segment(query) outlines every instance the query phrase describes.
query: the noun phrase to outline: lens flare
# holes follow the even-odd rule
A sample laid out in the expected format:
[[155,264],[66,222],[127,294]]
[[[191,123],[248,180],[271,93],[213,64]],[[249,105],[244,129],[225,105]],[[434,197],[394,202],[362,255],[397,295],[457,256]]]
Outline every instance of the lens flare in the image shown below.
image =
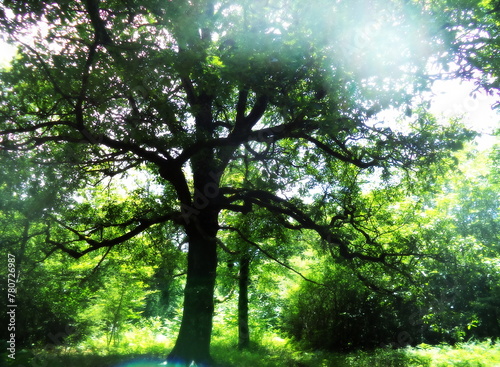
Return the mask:
[[128,361],[119,364],[114,367],[167,367],[167,362],[163,360],[157,359],[153,359],[149,358],[147,359],[136,359],[132,361]]

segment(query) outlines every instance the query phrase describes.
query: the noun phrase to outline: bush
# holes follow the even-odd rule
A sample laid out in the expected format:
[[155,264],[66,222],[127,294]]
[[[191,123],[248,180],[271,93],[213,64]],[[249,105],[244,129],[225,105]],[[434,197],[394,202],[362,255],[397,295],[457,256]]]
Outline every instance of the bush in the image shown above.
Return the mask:
[[[289,298],[290,305],[284,309],[283,322],[282,327],[288,334],[308,347],[342,352],[359,349],[372,349],[388,344],[395,344],[399,347],[411,343],[413,339],[408,331],[411,326],[408,321],[410,313],[407,305],[399,300],[389,300],[381,295],[371,291],[356,278],[343,271],[337,270],[330,270],[321,281],[326,287],[311,283],[305,282]],[[405,334],[398,332],[406,329]],[[397,303],[399,308],[394,307]]]

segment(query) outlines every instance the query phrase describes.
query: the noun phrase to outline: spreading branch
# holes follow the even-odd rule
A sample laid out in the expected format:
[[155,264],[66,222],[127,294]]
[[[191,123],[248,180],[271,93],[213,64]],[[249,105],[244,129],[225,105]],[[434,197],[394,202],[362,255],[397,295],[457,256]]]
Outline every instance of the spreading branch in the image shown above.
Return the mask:
[[[338,248],[340,256],[348,260],[358,259],[371,262],[387,264],[387,258],[415,256],[426,256],[425,254],[412,252],[401,252],[395,253],[387,252],[383,252],[377,255],[371,255],[356,251],[352,251],[347,243],[339,235],[334,233],[330,227],[316,223],[307,213],[296,205],[271,193],[261,190],[236,189],[227,187],[220,190],[225,194],[229,194],[232,196],[226,199],[226,203],[222,203],[222,208],[230,210],[234,201],[242,201],[247,205],[255,205],[267,209],[270,213],[283,215],[291,218],[299,223],[292,229],[307,229],[314,230],[325,242]],[[372,238],[368,237],[367,240],[374,242]]]
[[[77,236],[77,242],[84,242],[89,245],[85,250],[79,251],[69,248],[63,243],[55,241],[50,238],[50,234],[47,234],[46,242],[51,244],[73,257],[73,258],[78,259],[86,254],[101,248],[112,247],[116,245],[121,244],[131,239],[154,225],[169,221],[180,222],[181,220],[181,214],[178,212],[173,212],[152,219],[142,218],[134,221],[139,223],[139,224],[123,235],[110,239],[99,241],[97,241],[85,235],[79,231],[71,227],[59,220],[53,218],[55,222]],[[132,221],[130,221],[125,224],[128,224]]]

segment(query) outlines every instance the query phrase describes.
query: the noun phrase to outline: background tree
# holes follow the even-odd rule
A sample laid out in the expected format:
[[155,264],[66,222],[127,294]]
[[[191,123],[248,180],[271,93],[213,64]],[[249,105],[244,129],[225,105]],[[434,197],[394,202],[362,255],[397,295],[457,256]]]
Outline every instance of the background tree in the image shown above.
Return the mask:
[[[430,80],[424,71],[429,56],[441,51],[438,28],[417,5],[407,2],[360,1],[274,2],[236,1],[101,3],[97,0],[80,1],[3,3],[0,22],[20,51],[10,70],[2,72],[0,133],[3,160],[22,160],[44,174],[29,178],[41,187],[62,189],[53,194],[60,202],[73,204],[73,212],[40,212],[47,248],[61,250],[76,258],[128,242],[153,228],[169,225],[171,234],[184,234],[188,245],[187,268],[182,324],[169,360],[212,364],[209,351],[217,264],[217,239],[222,214],[230,212],[243,215],[259,208],[288,230],[312,229],[333,255],[353,261],[353,266],[363,268],[365,262],[378,263],[368,271],[396,268],[403,263],[400,254],[413,254],[415,250],[408,241],[394,248],[379,244],[376,237],[368,235],[358,223],[371,213],[364,213],[361,199],[362,181],[355,180],[345,187],[344,173],[359,178],[375,175],[388,185],[406,185],[418,180],[428,180],[428,165],[447,156],[468,135],[456,123],[444,127],[424,113],[413,116],[408,126],[379,122],[376,113],[388,108],[412,109],[414,97],[426,89]],[[157,188],[125,202],[114,202],[95,208],[68,195],[69,191],[94,185],[106,178],[126,177],[134,169],[152,178]],[[252,155],[252,167],[262,173],[251,182],[235,181],[231,173],[243,164],[244,151]],[[311,188],[321,189],[321,195],[313,196]]]
[[471,147],[459,155],[460,162],[454,175],[443,181],[441,191],[436,194],[427,196],[426,209],[422,215],[427,222],[422,230],[425,239],[443,257],[441,262],[425,262],[420,273],[426,275],[421,281],[429,286],[434,296],[428,299],[426,322],[435,333],[451,342],[461,341],[465,338],[476,337],[480,338],[499,334],[498,303],[498,242],[498,212],[499,208],[498,183],[498,170],[494,162],[498,149],[498,145],[490,151],[478,151]]
[[[231,261],[230,268],[237,266],[238,272],[236,277],[238,282],[238,348],[243,349],[250,348],[250,313],[256,314],[260,312],[258,320],[266,325],[261,325],[260,330],[253,330],[259,333],[265,328],[278,327],[275,321],[273,326],[265,322],[272,318],[277,319],[277,313],[268,310],[278,306],[279,301],[274,303],[270,301],[273,297],[279,297],[277,290],[279,283],[278,279],[288,272],[298,272],[288,263],[291,257],[302,251],[305,247],[299,236],[292,236],[284,232],[283,227],[263,212],[257,210],[246,215],[242,222],[235,221],[230,227],[220,227],[230,234],[223,241],[227,244],[234,243]],[[257,308],[257,310],[250,310],[250,306]],[[265,306],[271,304],[269,308]],[[252,326],[256,326],[254,321]]]
[[[376,230],[381,236],[381,242],[392,238],[398,241],[410,240],[419,243],[426,256],[416,256],[406,263],[406,277],[391,277],[390,284],[381,272],[372,272],[370,281],[380,287],[366,288],[366,278],[359,278],[346,262],[332,262],[328,255],[319,266],[319,270],[309,270],[322,285],[305,282],[287,294],[289,305],[284,311],[283,329],[310,347],[334,350],[345,350],[363,348],[376,348],[385,345],[400,347],[410,344],[426,343],[430,344],[463,342],[472,338],[494,338],[499,335],[498,300],[499,269],[498,236],[497,228],[499,218],[498,171],[494,163],[497,150],[479,152],[472,146],[457,154],[457,170],[439,180],[433,190],[421,192],[417,199],[391,195],[395,199],[388,213],[384,210],[371,217],[373,228],[367,228],[370,222],[364,222],[365,230]],[[372,202],[378,193],[369,192]]]

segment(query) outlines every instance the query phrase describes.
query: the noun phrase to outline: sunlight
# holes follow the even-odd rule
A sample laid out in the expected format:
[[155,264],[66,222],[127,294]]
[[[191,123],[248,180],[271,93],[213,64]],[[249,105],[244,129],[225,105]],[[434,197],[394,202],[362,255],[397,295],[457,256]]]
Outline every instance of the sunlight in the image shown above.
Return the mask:
[[8,68],[15,56],[17,51],[16,47],[13,46],[9,44],[2,40],[0,40],[0,67],[1,69],[6,68]]
[[488,95],[483,91],[476,91],[477,87],[473,82],[456,80],[443,80],[435,82],[432,92],[431,112],[436,115],[450,118],[459,117],[466,126],[479,132],[485,135],[481,138],[489,143],[493,143],[497,139],[491,135],[499,126],[500,116],[497,109],[491,107],[499,103],[498,96],[492,95]]
[[[346,21],[328,25],[327,33],[338,34],[340,39],[340,55],[348,70],[352,70],[361,75],[363,79],[369,82],[370,78],[376,78],[379,83],[385,79],[399,80],[403,75],[412,73],[405,67],[416,58],[423,59],[428,52],[428,45],[423,44],[427,40],[425,26],[405,19],[412,16],[404,10],[388,7],[380,8],[375,4],[360,1],[357,6],[349,5],[342,11],[346,12]],[[332,51],[338,53],[339,49],[336,44]]]

